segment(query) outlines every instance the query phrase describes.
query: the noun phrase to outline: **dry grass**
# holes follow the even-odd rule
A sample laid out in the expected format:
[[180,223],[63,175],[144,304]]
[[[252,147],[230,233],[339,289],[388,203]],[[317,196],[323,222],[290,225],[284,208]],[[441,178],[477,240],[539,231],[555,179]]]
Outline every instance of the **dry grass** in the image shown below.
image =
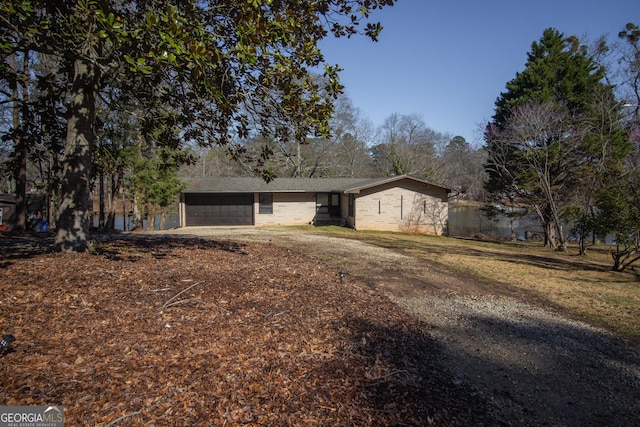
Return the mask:
[[321,232],[361,240],[418,257],[453,272],[468,276],[481,283],[487,292],[517,296],[521,298],[606,329],[637,342],[640,341],[640,276],[636,268],[622,273],[611,271],[612,261],[606,246],[592,248],[587,256],[579,256],[576,248],[566,253],[558,253],[545,248],[539,243],[499,243],[431,236],[375,232],[346,232],[339,228],[330,227]]

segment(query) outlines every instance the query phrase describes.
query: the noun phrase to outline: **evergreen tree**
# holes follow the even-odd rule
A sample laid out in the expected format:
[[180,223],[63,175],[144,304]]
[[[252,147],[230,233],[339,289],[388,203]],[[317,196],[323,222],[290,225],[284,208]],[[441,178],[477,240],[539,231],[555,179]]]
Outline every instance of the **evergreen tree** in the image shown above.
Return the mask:
[[[593,60],[575,37],[566,37],[555,29],[547,29],[540,40],[533,43],[524,69],[506,84],[507,90],[498,97],[492,122],[487,127],[485,134],[488,157],[485,167],[488,174],[486,189],[497,199],[515,199],[530,205],[538,215],[545,233],[545,244],[553,249],[565,250],[563,222],[575,201],[573,197],[577,192],[596,184],[587,178],[604,171],[600,168],[615,164],[606,159],[621,159],[628,151],[628,144],[617,124],[620,120],[620,106],[615,101],[612,88],[604,82],[604,70],[596,66]],[[602,102],[606,103],[608,114],[602,114],[602,109],[593,107]],[[599,123],[597,133],[593,128],[595,123]]]
[[[290,138],[301,140],[310,134],[327,134],[333,99],[342,89],[338,77],[339,67],[326,64],[317,43],[330,32],[339,37],[362,33],[376,40],[381,30],[380,24],[367,22],[363,29],[360,24],[367,21],[372,10],[393,5],[394,0],[332,0],[293,2],[253,0],[249,1],[141,0],[107,1],[85,0],[74,2],[54,0],[6,0],[0,10],[0,56],[4,65],[15,52],[45,53],[61,60],[61,76],[69,90],[58,226],[54,249],[65,252],[86,251],[88,240],[92,163],[96,140],[95,125],[97,101],[106,87],[119,88],[133,98],[142,98],[154,105],[172,105],[166,115],[153,117],[147,122],[152,128],[161,119],[173,126],[189,123],[181,135],[183,141],[197,140],[205,134],[220,144],[226,144],[234,134],[245,139],[249,133],[249,122],[256,123],[255,133],[283,139]],[[310,70],[324,65],[327,85],[322,88],[312,79]],[[142,123],[143,132],[154,133]]]

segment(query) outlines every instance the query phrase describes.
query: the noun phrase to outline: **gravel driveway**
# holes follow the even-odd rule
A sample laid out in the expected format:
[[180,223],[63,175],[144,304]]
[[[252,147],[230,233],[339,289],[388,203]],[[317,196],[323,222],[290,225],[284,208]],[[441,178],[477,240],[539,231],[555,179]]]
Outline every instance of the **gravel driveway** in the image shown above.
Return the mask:
[[441,360],[443,367],[451,373],[455,386],[471,387],[492,407],[497,419],[506,424],[528,426],[640,426],[640,352],[639,346],[617,338],[602,330],[564,318],[549,311],[512,298],[483,294],[472,281],[435,268],[418,259],[357,241],[291,231],[272,231],[249,228],[189,228],[164,232],[168,234],[186,234],[225,239],[262,241],[306,253],[349,274],[345,280],[362,280],[374,291],[383,293],[413,315],[425,321],[432,335],[442,346]]

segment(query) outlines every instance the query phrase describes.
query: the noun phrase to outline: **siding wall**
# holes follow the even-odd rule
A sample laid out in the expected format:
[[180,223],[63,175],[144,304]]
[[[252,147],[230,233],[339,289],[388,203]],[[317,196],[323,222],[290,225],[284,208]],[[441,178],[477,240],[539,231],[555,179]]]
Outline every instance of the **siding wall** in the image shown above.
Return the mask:
[[316,202],[315,193],[273,193],[273,214],[259,214],[259,194],[256,192],[254,202],[254,211],[255,225],[295,225],[308,224],[312,222],[315,216],[316,210]]
[[425,189],[433,194],[426,194],[424,186],[415,185],[412,181],[392,183],[385,187],[375,187],[374,191],[367,190],[356,196],[355,221],[355,227],[360,230],[382,230],[403,232],[424,233],[440,235],[446,232],[446,223],[448,215],[448,206],[446,190],[436,187],[430,187]]

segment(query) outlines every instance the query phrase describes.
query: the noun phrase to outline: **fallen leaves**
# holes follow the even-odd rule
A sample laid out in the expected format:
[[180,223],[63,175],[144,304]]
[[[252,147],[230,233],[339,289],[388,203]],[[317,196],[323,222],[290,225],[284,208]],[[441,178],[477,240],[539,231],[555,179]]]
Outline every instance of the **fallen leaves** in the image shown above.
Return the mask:
[[44,253],[19,253],[19,249],[0,253],[4,276],[0,289],[0,330],[16,335],[15,351],[0,359],[0,405],[64,404],[67,424],[93,426],[174,425],[385,425],[454,424],[451,409],[465,404],[442,376],[437,363],[437,349],[422,326],[385,298],[352,278],[341,284],[334,270],[301,254],[289,252],[285,255],[276,246],[195,239],[138,238],[100,243],[96,254],[65,255]]

